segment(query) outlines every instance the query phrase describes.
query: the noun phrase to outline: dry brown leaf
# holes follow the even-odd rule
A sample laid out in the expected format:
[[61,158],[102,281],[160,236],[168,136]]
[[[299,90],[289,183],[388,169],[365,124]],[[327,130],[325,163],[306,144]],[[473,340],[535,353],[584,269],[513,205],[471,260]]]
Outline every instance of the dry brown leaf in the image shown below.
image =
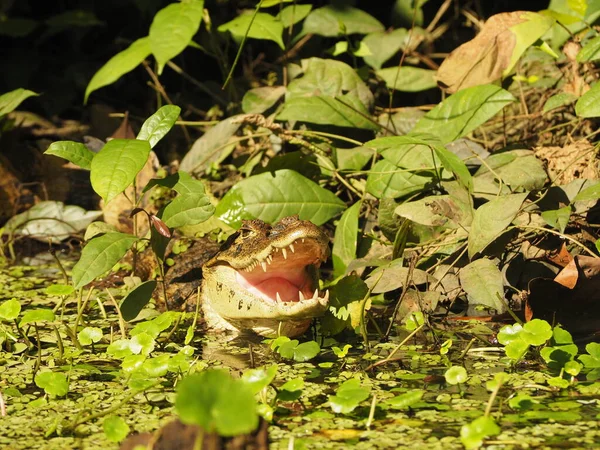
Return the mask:
[[503,72],[509,64],[516,41],[514,33],[510,31],[509,27],[523,22],[522,11],[498,14],[489,18],[479,34],[473,39],[455,49],[443,62],[438,70],[436,77],[439,85],[451,93],[455,92],[461,89],[495,81],[501,78]]
[[595,160],[595,153],[594,146],[588,141],[584,139],[562,147],[555,146],[549,147],[538,147],[534,149],[535,155],[546,163],[548,174],[553,184],[560,185],[565,185],[576,179],[598,179],[598,166]]
[[436,77],[438,84],[452,94],[461,89],[497,81],[503,77],[516,61],[514,57],[515,49],[518,50],[518,57],[531,42],[517,44],[517,36],[511,28],[534,19],[539,21],[540,15],[526,11],[517,11],[497,14],[490,17],[476,37],[457,48],[446,58],[438,70]]

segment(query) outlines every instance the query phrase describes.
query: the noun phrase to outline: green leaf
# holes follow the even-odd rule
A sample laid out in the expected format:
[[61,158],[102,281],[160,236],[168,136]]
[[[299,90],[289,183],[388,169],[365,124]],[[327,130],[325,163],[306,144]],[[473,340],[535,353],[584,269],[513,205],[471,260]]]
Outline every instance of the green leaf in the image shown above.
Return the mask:
[[35,384],[39,387],[43,389],[49,395],[58,397],[66,395],[68,391],[68,384],[66,376],[62,373],[57,373],[48,371],[36,374],[35,379]]
[[[107,347],[106,351],[107,355],[111,356],[118,359],[122,359],[131,356],[133,352],[132,351],[131,344],[130,340],[126,339],[119,339],[114,341]],[[140,358],[134,358],[133,361],[140,361]],[[145,358],[143,355],[135,355],[137,356],[141,356]]]
[[376,71],[377,76],[384,80],[388,88],[403,92],[418,92],[437,87],[437,83],[434,77],[436,71],[407,66],[402,67],[394,67],[382,69]]
[[550,210],[541,212],[541,217],[551,226],[557,229],[563,234],[567,225],[568,225],[572,210],[571,206],[569,205],[562,208],[555,210]]
[[545,344],[552,336],[552,328],[549,323],[543,320],[537,319],[533,319],[525,324],[523,327],[523,331],[521,332],[520,337],[523,341],[530,345],[537,346]]
[[461,441],[465,447],[466,450],[470,450],[480,448],[485,438],[499,434],[502,430],[500,428],[491,417],[483,416],[476,419],[472,422],[461,427],[460,434]]
[[70,141],[59,141],[52,143],[44,153],[45,154],[58,156],[78,166],[83,169],[87,170],[91,170],[91,163],[94,156],[94,153],[81,143]]
[[161,74],[165,64],[180,53],[187,47],[198,30],[203,16],[204,0],[193,0],[186,2],[180,2],[172,3],[161,10],[155,15],[149,31],[149,46],[158,63],[158,74]]
[[301,362],[307,361],[315,357],[320,352],[320,347],[318,343],[314,341],[310,341],[299,344],[299,340],[291,340],[289,339],[282,343],[277,349],[278,353],[284,358],[289,359],[293,359],[294,361]]
[[248,90],[244,95],[242,102],[242,110],[246,113],[256,113],[261,114],[273,106],[286,92],[286,86],[265,86]]
[[25,100],[30,97],[34,96],[38,96],[39,94],[29,90],[21,88],[0,95],[0,118],[13,111]]
[[461,90],[444,100],[425,115],[414,127],[413,132],[426,133],[434,135],[443,143],[448,143],[466,135],[484,123],[498,113],[502,108],[516,100],[509,92],[495,85],[482,85]]
[[577,98],[574,94],[564,92],[551,96],[544,104],[542,111],[544,113],[548,112],[559,107],[573,103]]
[[23,315],[19,324],[20,327],[27,324],[39,322],[51,322],[55,320],[55,316],[54,312],[50,309],[34,309],[25,311]]
[[501,300],[504,296],[503,281],[502,274],[494,262],[488,259],[480,259],[472,262],[460,270],[460,279],[461,285],[467,294],[469,304],[480,304],[496,310],[498,314],[505,312],[506,308],[504,304]]
[[134,42],[125,50],[112,57],[106,64],[95,73],[87,87],[84,98],[84,103],[87,103],[90,93],[105,86],[112,84],[125,74],[131,71],[145,60],[151,53],[150,45],[148,37],[138,39]]
[[578,63],[591,62],[596,61],[600,59],[600,36],[596,36],[588,41],[579,52],[576,59]]
[[332,257],[334,269],[334,279],[344,274],[349,263],[356,258],[356,254],[358,237],[358,222],[361,205],[360,200],[345,211],[337,224],[336,228],[332,253]]
[[464,199],[451,195],[438,195],[434,196],[429,196],[422,199],[410,202],[405,202],[396,207],[394,211],[395,214],[416,223],[429,226],[443,227],[453,229],[470,226],[474,210],[470,203],[460,201]]
[[[497,184],[498,177],[504,183],[512,188],[512,190],[530,190],[541,189],[545,184],[547,179],[547,175],[542,161],[535,156],[534,152],[527,150],[512,150],[494,154],[485,159],[485,164],[481,165],[474,178],[475,183],[487,182]],[[495,194],[499,191],[495,189]]]
[[596,343],[590,343],[586,345],[586,350],[589,354],[584,354],[579,356],[578,358],[584,365],[586,369],[596,369],[600,368],[600,344]]
[[106,203],[110,202],[113,198],[124,191],[128,186],[132,184],[136,176],[146,163],[151,149],[148,141],[128,139],[113,139],[107,143],[97,155],[93,159],[91,165],[91,183],[94,191],[100,195]]
[[591,88],[591,89],[581,96],[577,102],[575,106],[576,115],[580,117],[585,118],[600,117],[600,82],[596,82]]
[[500,329],[497,335],[498,342],[504,345],[507,345],[516,340],[520,340],[520,335],[523,329],[522,324],[517,323],[513,325],[506,325]]
[[520,17],[526,21],[509,27],[510,32],[514,35],[515,41],[510,60],[502,74],[504,78],[512,72],[518,61],[526,50],[543,36],[556,22],[553,18],[537,13],[528,11],[524,11]]
[[417,192],[421,192],[434,182],[433,176],[424,176],[417,174],[417,170],[408,169],[399,167],[385,159],[377,162],[370,170],[367,179],[366,188],[367,192],[380,199],[387,198],[394,198],[403,197]]
[[169,228],[176,228],[187,225],[194,225],[205,221],[212,216],[215,211],[215,207],[211,204],[210,199],[205,193],[188,193],[179,195],[168,204],[165,207],[162,214],[162,219]]
[[288,28],[304,19],[310,12],[313,6],[309,4],[294,4],[284,8],[280,11],[276,17],[280,20],[284,28]]
[[376,19],[362,10],[353,7],[340,4],[335,6],[331,5],[316,9],[311,12],[306,19],[303,25],[302,35],[313,34],[329,37],[335,37],[339,35],[366,34],[384,30],[383,25]]
[[217,206],[215,214],[224,222],[234,227],[239,227],[242,219],[259,219],[269,223],[274,223],[283,218],[291,215],[299,214],[301,220],[310,220],[317,225],[321,225],[346,208],[345,204],[332,193],[294,171],[285,169],[270,173],[265,173],[250,177],[237,183],[230,189]]
[[156,378],[161,377],[166,375],[169,369],[169,360],[173,357],[169,354],[161,354],[161,355],[151,358],[146,359],[143,363],[140,370],[146,375],[150,378]]
[[[405,48],[407,44],[409,35],[408,30],[401,28],[390,31],[380,31],[368,34],[361,42],[369,48],[371,54],[363,57],[364,61],[370,66],[375,69],[381,69],[382,65],[393,56],[401,49]],[[415,33],[415,28],[412,32]]]
[[270,384],[272,383],[278,371],[278,365],[272,365],[271,366],[245,370],[241,378],[242,381],[248,385],[254,394],[258,394],[260,392]]
[[251,389],[242,381],[231,378],[225,371],[211,369],[185,377],[177,386],[175,407],[182,422],[201,426],[205,431],[211,433],[216,431],[220,436],[231,436],[249,433],[255,430],[258,425],[257,405]]
[[103,424],[103,430],[105,435],[109,441],[114,442],[120,442],[126,438],[130,431],[129,427],[123,418],[116,416],[109,416],[104,419]]
[[393,409],[401,409],[401,410],[410,408],[413,404],[418,403],[426,391],[418,389],[413,389],[413,390],[396,396],[390,399],[388,399],[384,402],[388,405]]
[[339,97],[340,101],[335,97],[326,96],[298,97],[287,99],[277,117],[277,120],[286,121],[298,121],[322,125],[330,125],[342,127],[357,128],[371,130],[376,130],[380,128],[378,124],[372,120],[369,120],[370,115],[368,111],[356,96],[350,94]]
[[74,291],[73,286],[69,285],[58,284],[54,284],[45,288],[45,293],[50,296],[62,296],[71,295]]
[[521,359],[529,349],[529,344],[519,338],[519,339],[514,340],[505,346],[505,352],[508,357],[515,361],[517,361]]
[[[292,99],[319,96],[330,98],[337,97],[360,111],[367,111],[371,109],[374,103],[374,97],[369,88],[352,67],[342,62],[329,59],[309,58],[302,61],[302,67],[303,75],[290,82],[287,88],[286,104]],[[363,106],[357,105],[356,99],[359,99]],[[324,107],[322,102],[319,106]]]
[[78,334],[78,338],[79,342],[83,345],[90,345],[98,342],[102,339],[103,333],[101,328],[93,327],[84,327]]
[[508,402],[509,405],[512,409],[520,411],[524,411],[532,408],[534,404],[532,397],[527,394],[520,393],[515,396],[509,399]]
[[217,31],[222,32],[229,31],[233,36],[240,40],[246,35],[250,38],[265,40],[270,40],[276,43],[283,51],[285,48],[282,37],[283,31],[283,23],[268,13],[258,13],[248,12],[240,15],[231,21],[219,26]]
[[97,221],[89,224],[86,230],[84,237],[84,241],[88,241],[97,236],[103,234],[113,232],[117,232],[116,227],[108,224],[104,222]]
[[368,398],[370,393],[370,387],[361,386],[360,380],[356,379],[351,379],[344,382],[337,390],[336,395],[332,396],[328,396],[329,402],[333,411],[337,413],[347,414],[353,411],[360,403]]
[[445,372],[444,376],[448,384],[454,385],[467,382],[468,377],[467,372],[465,368],[461,366],[452,366]]
[[130,347],[131,351],[135,354],[140,354],[147,356],[155,349],[156,343],[154,336],[144,332],[137,334],[131,338],[130,343]]
[[191,193],[202,194],[205,192],[205,187],[202,182],[193,178],[186,172],[179,170],[179,171],[164,178],[151,179],[144,188],[143,192],[146,192],[156,185],[166,187],[174,190],[179,194],[187,194]]
[[21,306],[19,301],[14,298],[10,300],[4,301],[0,304],[0,318],[9,321],[15,320],[18,316],[21,310]]
[[75,289],[79,289],[109,270],[123,257],[132,244],[139,239],[134,236],[123,233],[108,233],[91,240],[83,249],[80,259],[73,268],[72,273],[73,282]]
[[141,140],[147,140],[152,148],[168,133],[175,123],[181,111],[180,107],[172,105],[164,105],[144,122],[136,139]]
[[482,251],[506,230],[519,211],[528,193],[521,194],[513,194],[497,197],[481,206],[475,212],[468,240],[468,254],[471,259],[478,253]]
[[153,291],[156,287],[157,282],[154,280],[150,280],[138,285],[129,292],[121,302],[120,306],[120,310],[124,320],[126,321],[130,321],[136,318],[145,305],[151,300]]

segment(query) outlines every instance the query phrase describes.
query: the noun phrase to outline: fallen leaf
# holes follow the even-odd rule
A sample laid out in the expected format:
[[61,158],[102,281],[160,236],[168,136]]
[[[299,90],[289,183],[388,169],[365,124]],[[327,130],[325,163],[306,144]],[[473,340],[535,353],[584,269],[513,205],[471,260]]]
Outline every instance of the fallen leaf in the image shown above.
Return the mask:
[[446,58],[438,70],[436,77],[439,85],[451,93],[465,88],[494,82],[509,74],[523,52],[549,29],[555,21],[550,18],[536,13],[523,11],[517,11],[508,13],[502,13],[491,16],[476,37],[457,48]]

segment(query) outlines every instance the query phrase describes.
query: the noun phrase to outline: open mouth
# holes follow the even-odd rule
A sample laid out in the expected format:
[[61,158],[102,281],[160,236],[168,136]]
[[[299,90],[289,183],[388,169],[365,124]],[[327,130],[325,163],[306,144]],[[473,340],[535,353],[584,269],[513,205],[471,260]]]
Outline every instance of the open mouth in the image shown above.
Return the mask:
[[261,260],[256,259],[246,267],[237,270],[236,278],[240,286],[253,295],[268,302],[285,303],[301,302],[308,300],[319,300],[327,302],[329,297],[329,291],[325,291],[321,296],[318,287],[318,269],[321,263],[326,257],[321,243],[311,238],[299,238],[288,244],[280,247],[273,245],[270,252]]

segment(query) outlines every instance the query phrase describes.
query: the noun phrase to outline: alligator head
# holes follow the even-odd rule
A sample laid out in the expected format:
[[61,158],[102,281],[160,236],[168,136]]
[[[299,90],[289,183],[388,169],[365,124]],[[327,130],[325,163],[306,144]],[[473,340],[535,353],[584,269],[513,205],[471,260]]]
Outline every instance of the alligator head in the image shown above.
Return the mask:
[[284,218],[273,226],[258,220],[244,221],[240,230],[228,240],[223,249],[203,266],[202,305],[205,318],[209,327],[234,330],[249,329],[265,337],[283,335],[291,337],[302,334],[309,326],[312,318],[322,315],[328,306],[329,292],[320,293],[318,289],[318,268],[329,256],[328,238],[320,228],[308,221],[299,220],[298,215]]

